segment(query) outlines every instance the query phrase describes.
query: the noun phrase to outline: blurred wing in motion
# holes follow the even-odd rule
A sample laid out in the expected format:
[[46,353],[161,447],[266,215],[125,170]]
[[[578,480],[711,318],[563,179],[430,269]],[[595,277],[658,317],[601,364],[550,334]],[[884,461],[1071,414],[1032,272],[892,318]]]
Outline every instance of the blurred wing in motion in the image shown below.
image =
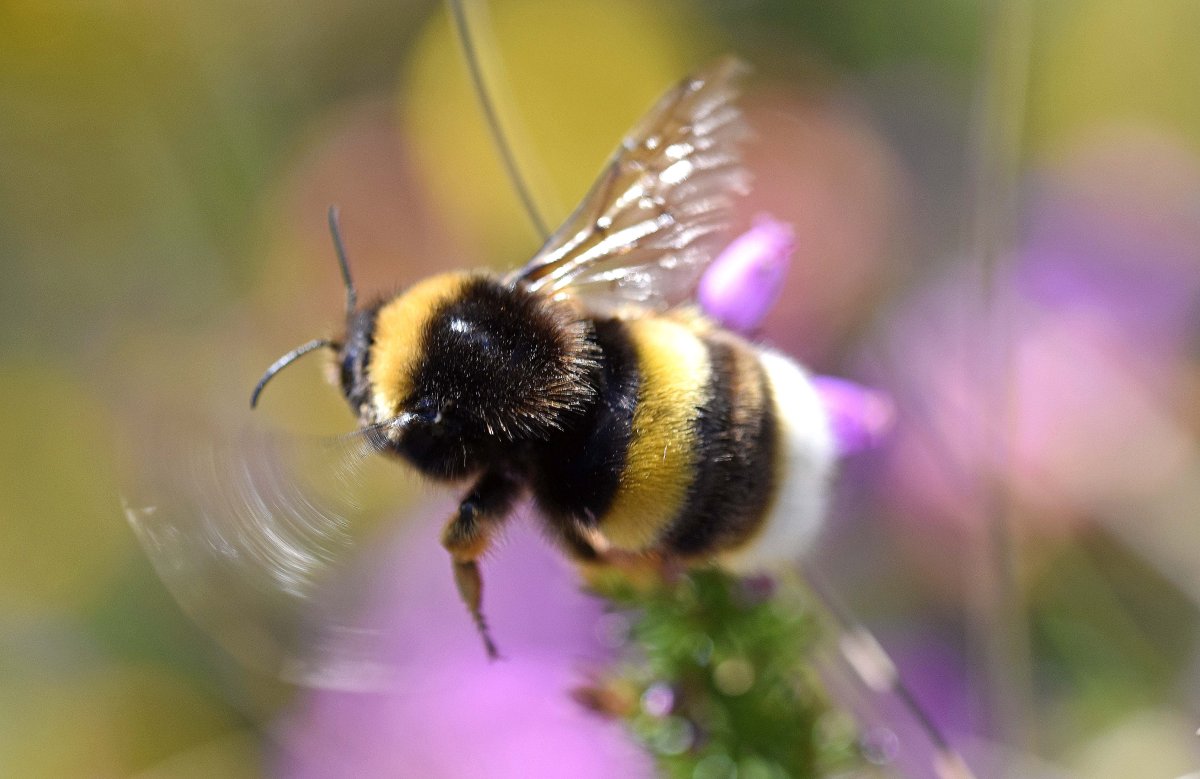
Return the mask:
[[663,97],[622,143],[582,203],[527,265],[514,272],[510,279],[547,292],[578,295],[598,309],[613,309],[632,304],[661,310],[690,296],[701,272],[720,246],[721,233],[730,220],[734,196],[746,190],[748,178],[741,164],[739,146],[746,133],[740,112],[734,103],[739,78],[747,68],[734,58],[724,58],[685,80]]
[[366,464],[375,451],[367,432],[333,439],[287,439],[249,431],[233,444],[199,450],[182,471],[169,474],[148,494],[125,502],[126,516],[155,568],[184,610],[242,663],[295,684],[352,689],[371,688],[382,669],[373,659],[371,628],[354,622],[364,588],[352,580],[356,551],[351,520],[362,512],[353,497],[360,494]]
[[813,599],[812,606],[828,626],[814,659],[830,693],[859,722],[863,752],[870,762],[906,776],[931,776],[937,779],[974,779],[974,773],[903,680],[890,656],[871,632],[853,617],[831,590],[810,568],[801,576],[804,587]]

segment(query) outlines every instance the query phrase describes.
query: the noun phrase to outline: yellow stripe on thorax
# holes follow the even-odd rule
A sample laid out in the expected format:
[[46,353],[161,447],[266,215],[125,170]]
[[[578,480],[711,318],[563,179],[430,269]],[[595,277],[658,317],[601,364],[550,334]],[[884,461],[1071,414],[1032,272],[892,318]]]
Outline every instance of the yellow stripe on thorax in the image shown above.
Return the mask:
[[466,273],[448,273],[425,279],[382,306],[377,314],[369,368],[373,391],[372,402],[379,419],[388,419],[399,414],[401,404],[412,391],[415,372],[422,348],[421,339],[432,314],[443,304],[458,294],[471,277]]
[[616,547],[629,550],[641,550],[651,547],[662,531],[681,509],[689,486],[694,477],[697,446],[695,420],[709,378],[710,368],[706,346],[688,326],[662,318],[648,318],[627,322],[641,377],[633,420],[633,434],[613,504],[600,523],[601,532]]

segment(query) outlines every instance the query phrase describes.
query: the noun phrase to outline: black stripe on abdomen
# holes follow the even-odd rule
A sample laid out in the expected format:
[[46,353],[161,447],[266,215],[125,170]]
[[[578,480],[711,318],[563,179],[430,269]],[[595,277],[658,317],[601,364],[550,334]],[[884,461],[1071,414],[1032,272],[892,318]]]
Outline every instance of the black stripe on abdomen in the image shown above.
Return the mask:
[[633,432],[633,421],[641,378],[636,353],[625,324],[615,318],[594,321],[594,337],[601,353],[595,404],[573,426],[544,449],[541,455],[534,491],[540,508],[549,519],[561,521],[573,519],[591,526],[608,511],[617,492]]
[[720,335],[705,337],[712,368],[704,402],[697,419],[697,465],[683,507],[666,531],[659,545],[666,552],[686,557],[702,556],[732,545],[752,534],[762,521],[774,492],[777,426],[769,383],[760,361],[749,346]]

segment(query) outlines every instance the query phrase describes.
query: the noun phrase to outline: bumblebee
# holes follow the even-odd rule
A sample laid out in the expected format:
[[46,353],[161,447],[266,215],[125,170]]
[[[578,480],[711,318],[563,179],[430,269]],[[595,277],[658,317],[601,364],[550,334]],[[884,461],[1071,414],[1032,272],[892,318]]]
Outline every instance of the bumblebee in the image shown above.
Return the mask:
[[581,204],[528,263],[507,275],[462,271],[428,278],[396,296],[359,307],[333,212],[331,225],[347,290],[346,332],[339,340],[315,340],[285,355],[268,370],[252,394],[252,406],[271,377],[299,356],[323,347],[335,353],[334,377],[374,449],[401,459],[432,480],[471,484],[442,534],[458,587],[492,657],[497,653],[482,615],[480,561],[518,500],[531,497],[549,533],[574,560],[596,563],[617,552],[645,555],[688,565],[714,562],[737,571],[752,571],[801,555],[819,526],[835,454],[829,423],[811,380],[792,360],[718,327],[686,304],[726,225],[735,195],[746,186],[738,149],[746,131],[734,101],[741,64],[727,58],[684,80],[665,95],[625,139]]

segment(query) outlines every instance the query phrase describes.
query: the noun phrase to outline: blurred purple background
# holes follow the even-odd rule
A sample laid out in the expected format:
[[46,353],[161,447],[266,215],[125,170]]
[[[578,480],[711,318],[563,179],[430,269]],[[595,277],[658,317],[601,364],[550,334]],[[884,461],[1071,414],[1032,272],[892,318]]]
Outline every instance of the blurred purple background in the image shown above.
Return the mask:
[[[496,1],[480,16],[484,65],[539,203],[553,221],[567,215],[621,135],[668,84],[719,53],[734,51],[756,67],[743,103],[757,139],[747,154],[756,179],[735,229],[766,213],[792,226],[796,251],[782,293],[757,336],[825,374],[884,390],[894,403],[894,434],[845,460],[823,546],[811,561],[893,652],[915,691],[986,776],[1179,776],[1197,769],[1200,504],[1200,103],[1199,10],[1187,0],[982,4],[927,0],[891,6],[764,0],[666,4]],[[314,360],[281,377],[253,418],[245,398],[263,369],[287,348],[336,328],[342,295],[323,216],[337,202],[361,293],[388,294],[442,268],[516,265],[538,246],[489,142],[443,9],[435,3],[301,3],[15,3],[0,9],[0,355],[0,465],[0,774],[19,776],[320,776],[642,776],[646,763],[623,734],[580,710],[563,694],[604,656],[603,617],[562,561],[519,523],[488,565],[488,611],[507,661],[489,666],[456,599],[427,495],[393,468],[356,497],[372,521],[368,597],[385,625],[394,694],[295,690],[242,668],[179,611],[122,520],[120,496],[178,462],[192,445],[255,425],[293,435],[344,433],[353,424]],[[892,706],[879,718],[906,733]]]

